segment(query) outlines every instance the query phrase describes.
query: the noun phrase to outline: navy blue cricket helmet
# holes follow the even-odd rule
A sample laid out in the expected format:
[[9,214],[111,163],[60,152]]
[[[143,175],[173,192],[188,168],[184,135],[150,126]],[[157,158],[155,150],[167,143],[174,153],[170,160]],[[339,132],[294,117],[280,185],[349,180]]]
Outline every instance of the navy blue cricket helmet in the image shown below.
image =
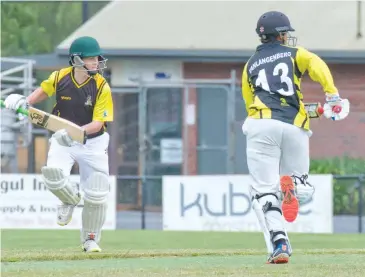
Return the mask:
[[[292,27],[289,19],[284,13],[276,11],[270,11],[261,15],[257,23],[256,32],[261,38],[265,39],[271,37],[276,37],[284,33],[292,32],[296,30]],[[289,36],[288,39],[296,42],[296,38]]]

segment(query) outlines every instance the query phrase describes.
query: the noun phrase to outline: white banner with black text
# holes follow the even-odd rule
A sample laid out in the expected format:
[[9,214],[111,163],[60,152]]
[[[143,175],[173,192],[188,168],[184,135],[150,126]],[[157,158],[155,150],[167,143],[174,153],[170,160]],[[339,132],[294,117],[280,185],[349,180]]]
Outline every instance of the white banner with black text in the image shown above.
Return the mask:
[[[1,197],[0,206],[0,227],[4,229],[81,229],[82,217],[83,200],[80,201],[73,214],[72,220],[67,226],[61,226],[57,225],[57,207],[60,203],[56,196],[51,193],[45,186],[40,174],[1,174],[1,182],[0,193]],[[116,180],[115,176],[109,176],[110,192],[108,196],[108,206],[106,220],[103,229],[113,230],[116,229]],[[79,183],[80,179],[80,175],[71,175],[69,179],[73,182]]]

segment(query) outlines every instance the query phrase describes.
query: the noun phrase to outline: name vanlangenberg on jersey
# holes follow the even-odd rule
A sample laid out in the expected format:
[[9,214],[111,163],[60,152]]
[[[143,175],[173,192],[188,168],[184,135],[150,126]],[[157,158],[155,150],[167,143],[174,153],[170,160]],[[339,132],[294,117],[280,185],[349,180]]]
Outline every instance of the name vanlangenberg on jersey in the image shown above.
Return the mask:
[[269,63],[274,62],[279,59],[289,57],[291,57],[291,52],[286,52],[282,53],[278,53],[274,55],[269,56],[264,58],[262,58],[256,61],[251,65],[249,69],[249,73],[252,74],[252,71],[259,66],[265,64]]

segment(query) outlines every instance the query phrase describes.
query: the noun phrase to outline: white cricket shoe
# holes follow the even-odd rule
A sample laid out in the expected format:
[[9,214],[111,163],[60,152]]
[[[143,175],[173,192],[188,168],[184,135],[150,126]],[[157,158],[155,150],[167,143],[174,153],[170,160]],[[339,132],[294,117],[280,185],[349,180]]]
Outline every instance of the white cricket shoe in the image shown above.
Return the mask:
[[83,251],[88,252],[101,252],[101,248],[98,245],[94,240],[88,240],[83,243]]
[[70,223],[71,222],[74,209],[76,207],[75,205],[63,204],[58,206],[57,215],[57,224],[61,226],[64,226]]

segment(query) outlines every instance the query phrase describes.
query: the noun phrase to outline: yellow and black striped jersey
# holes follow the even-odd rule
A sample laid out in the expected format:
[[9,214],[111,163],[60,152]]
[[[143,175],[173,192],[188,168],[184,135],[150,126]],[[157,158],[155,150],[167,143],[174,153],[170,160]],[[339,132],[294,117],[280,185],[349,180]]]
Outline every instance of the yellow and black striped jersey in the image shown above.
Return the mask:
[[255,53],[245,65],[242,76],[242,93],[249,117],[260,119],[261,118],[266,118],[279,120],[309,130],[309,118],[303,104],[303,96],[301,90],[301,80],[303,75],[307,72],[312,80],[320,83],[325,93],[332,94],[339,93],[334,84],[330,70],[324,61],[316,55],[301,47],[290,47],[282,44],[279,42],[261,44],[257,48]]
[[88,78],[84,83],[79,84],[75,81],[73,69],[71,66],[52,73],[49,78],[41,83],[41,87],[45,93],[49,96],[56,94],[56,103],[53,109],[52,113],[60,117],[67,119],[80,126],[85,125],[93,121],[98,121],[105,122],[105,127],[107,122],[113,121],[113,101],[110,87],[104,77],[99,74]]

